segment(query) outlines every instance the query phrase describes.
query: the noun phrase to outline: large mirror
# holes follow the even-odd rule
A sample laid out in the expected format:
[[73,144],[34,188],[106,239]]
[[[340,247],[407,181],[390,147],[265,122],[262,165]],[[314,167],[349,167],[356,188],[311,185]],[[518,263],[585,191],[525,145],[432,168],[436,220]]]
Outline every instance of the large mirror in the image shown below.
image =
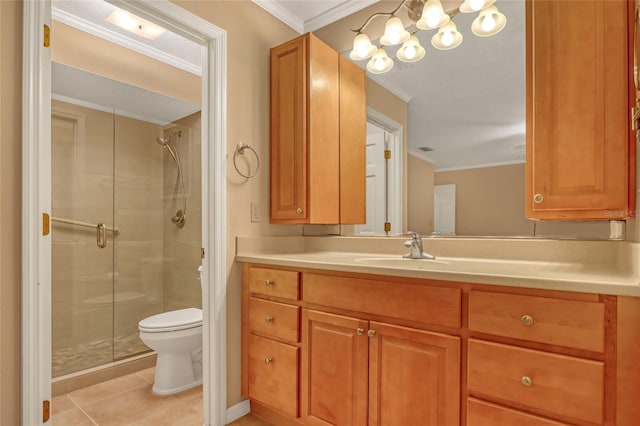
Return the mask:
[[[385,132],[391,142],[396,131],[403,156],[401,186],[396,190],[403,194],[401,224],[392,223],[391,235],[410,230],[426,235],[598,238],[608,238],[608,222],[538,222],[525,219],[524,185],[525,181],[525,0],[497,0],[496,5],[506,18],[506,25],[502,31],[490,37],[480,37],[472,33],[471,26],[478,13],[459,14],[452,19],[464,39],[458,47],[448,50],[437,50],[430,42],[437,30],[418,31],[416,35],[426,50],[425,58],[408,64],[397,59],[397,45],[384,48],[395,64],[391,70],[383,74],[368,73],[368,108],[405,127],[400,132],[393,126],[387,126],[377,117],[370,121],[369,136]],[[348,55],[353,46],[354,29],[360,28],[373,13],[393,11],[401,1],[382,1],[315,32],[318,36],[337,50]],[[386,17],[377,17],[363,30],[375,44],[384,31]],[[459,8],[462,1],[443,1],[444,10]],[[374,233],[369,225],[366,235],[385,235],[384,229],[377,226]],[[403,9],[399,13],[407,27],[415,28]],[[368,60],[354,61],[366,69]],[[397,106],[406,101],[406,114]],[[382,198],[393,201],[394,197],[375,197]],[[398,207],[390,204],[388,210]]]

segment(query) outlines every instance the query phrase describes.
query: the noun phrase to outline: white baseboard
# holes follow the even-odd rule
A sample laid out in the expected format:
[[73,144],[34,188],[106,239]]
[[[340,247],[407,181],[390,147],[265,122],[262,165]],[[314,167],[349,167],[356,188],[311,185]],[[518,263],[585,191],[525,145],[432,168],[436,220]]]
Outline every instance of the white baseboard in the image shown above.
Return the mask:
[[226,425],[250,413],[250,404],[249,400],[245,400],[233,406],[228,408],[226,414]]

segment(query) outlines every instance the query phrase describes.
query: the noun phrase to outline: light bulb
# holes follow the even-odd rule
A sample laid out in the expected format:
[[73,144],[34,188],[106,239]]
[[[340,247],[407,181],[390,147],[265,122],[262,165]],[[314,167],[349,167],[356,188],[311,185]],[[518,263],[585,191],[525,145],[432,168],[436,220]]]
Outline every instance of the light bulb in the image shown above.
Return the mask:
[[366,46],[358,46],[356,49],[356,54],[359,58],[363,59],[367,57],[368,53],[368,48],[367,50]]
[[416,47],[413,45],[408,45],[404,50],[404,56],[408,59],[410,60],[415,58],[417,53]]
[[373,65],[376,70],[381,71],[385,68],[385,62],[383,58],[381,57],[376,57],[374,61],[374,65]]
[[396,45],[404,42],[409,39],[410,33],[405,30],[402,20],[398,16],[393,16],[389,18],[385,26],[385,31],[383,35],[380,39],[380,43],[384,45]]
[[469,4],[470,8],[474,11],[478,11],[482,9],[483,8],[485,4],[485,0],[469,0]]
[[481,25],[482,30],[486,32],[490,32],[491,31],[495,28],[496,24],[496,22],[493,16],[493,14],[489,13],[485,15]]
[[450,31],[444,31],[442,35],[441,41],[442,45],[448,47],[452,45],[454,41],[454,36],[452,32]]
[[440,19],[440,15],[437,10],[429,10],[425,18],[427,26],[431,28],[434,28],[438,26]]
[[350,58],[354,60],[362,60],[370,57],[376,50],[375,46],[372,45],[369,38],[366,34],[360,33],[354,38],[354,46],[352,51],[350,54]]

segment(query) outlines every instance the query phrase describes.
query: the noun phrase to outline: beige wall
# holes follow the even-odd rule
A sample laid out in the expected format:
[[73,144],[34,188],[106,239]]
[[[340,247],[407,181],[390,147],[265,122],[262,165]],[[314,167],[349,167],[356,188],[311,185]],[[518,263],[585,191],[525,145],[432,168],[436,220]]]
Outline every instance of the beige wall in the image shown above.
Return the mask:
[[0,1],[0,94],[0,175],[0,253],[0,425],[20,425],[20,418],[21,328],[20,324],[21,312],[21,202],[21,115],[22,33],[22,2]]
[[491,235],[495,236],[518,235],[531,235],[532,224],[525,219],[524,210],[524,164],[511,165],[443,172],[435,172],[435,184],[456,184],[456,235]]
[[408,154],[407,171],[406,170],[408,184],[407,189],[407,229],[425,235],[430,235],[433,231],[433,224],[434,208],[433,201],[434,169],[433,164],[415,156]]

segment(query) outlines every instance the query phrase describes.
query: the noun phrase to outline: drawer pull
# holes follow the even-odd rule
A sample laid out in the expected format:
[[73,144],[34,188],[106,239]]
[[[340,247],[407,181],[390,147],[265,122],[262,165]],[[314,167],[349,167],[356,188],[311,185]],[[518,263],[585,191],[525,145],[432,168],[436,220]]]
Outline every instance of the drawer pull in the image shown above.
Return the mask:
[[265,284],[266,286],[270,286],[274,284],[273,280],[267,279],[266,281],[265,279]]
[[364,333],[364,329],[362,328],[357,328],[356,330],[356,334],[359,336],[363,335]]
[[534,319],[529,315],[524,315],[521,317],[521,321],[525,326],[529,326],[533,325],[534,321]]
[[271,316],[266,316],[264,319],[266,323],[272,323],[273,321],[273,317]]
[[369,337],[374,337],[376,335],[376,331],[372,329],[369,329],[367,333]]
[[267,357],[266,359],[265,357],[264,363],[265,361],[265,365],[270,365],[272,362],[273,361],[271,357]]
[[526,387],[529,387],[533,386],[533,382],[531,378],[527,376],[523,376],[521,379],[521,383]]

